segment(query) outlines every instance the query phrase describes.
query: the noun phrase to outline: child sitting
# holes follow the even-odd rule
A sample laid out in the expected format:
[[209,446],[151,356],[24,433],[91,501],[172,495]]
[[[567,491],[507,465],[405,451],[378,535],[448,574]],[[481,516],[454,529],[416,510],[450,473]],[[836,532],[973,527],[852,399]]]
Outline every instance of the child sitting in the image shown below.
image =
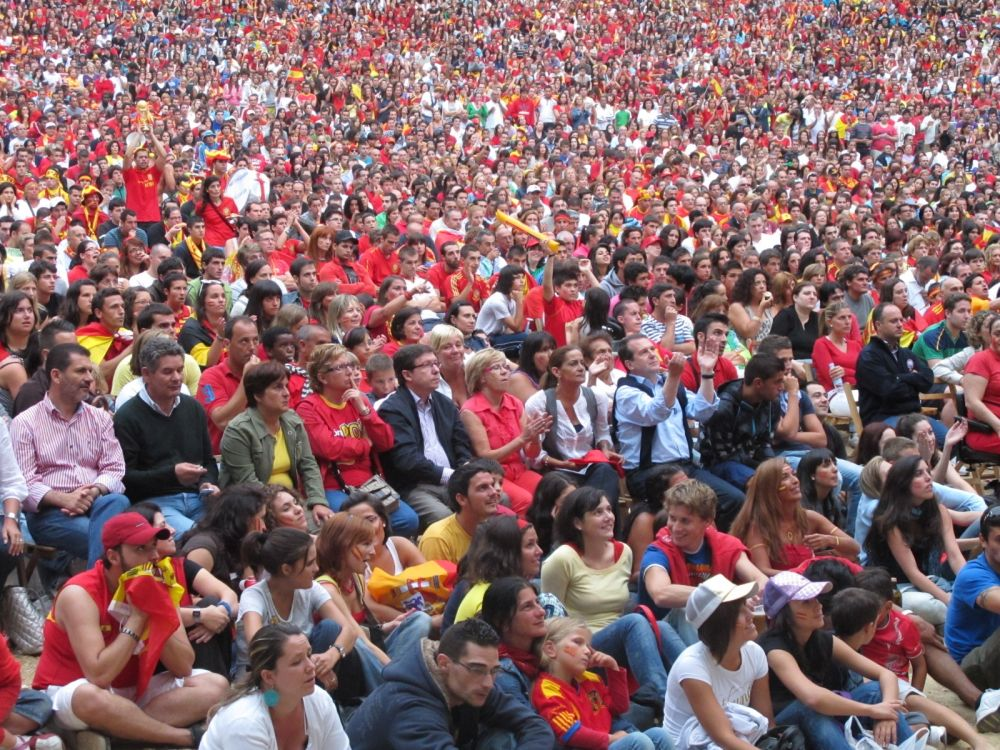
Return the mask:
[[[892,671],[900,680],[899,694],[909,712],[918,712],[924,716],[908,716],[907,721],[913,726],[927,720],[943,727],[952,738],[962,739],[974,750],[984,750],[991,745],[954,711],[927,698],[914,683],[922,687],[927,673],[919,634],[907,617],[893,609],[891,578],[882,568],[866,570],[858,576],[860,586],[863,582],[867,590],[860,588],[848,588],[837,594],[833,602],[831,617],[835,633],[839,638],[871,660]],[[930,743],[942,748],[944,738],[931,727]],[[908,681],[911,664],[914,671],[913,683]],[[884,583],[876,574],[884,574]]]
[[383,353],[372,353],[365,365],[365,370],[367,385],[369,390],[366,394],[373,405],[392,394],[397,388],[397,382],[391,358]]
[[[557,617],[548,621],[546,634],[539,647],[542,670],[534,685],[531,696],[532,705],[550,725],[561,747],[609,750],[670,750],[671,744],[663,728],[655,727],[642,733],[615,718],[629,709],[628,671],[619,667],[613,658],[592,648],[590,631],[585,622],[576,618]],[[605,672],[607,684],[594,672],[590,668],[601,668]]]

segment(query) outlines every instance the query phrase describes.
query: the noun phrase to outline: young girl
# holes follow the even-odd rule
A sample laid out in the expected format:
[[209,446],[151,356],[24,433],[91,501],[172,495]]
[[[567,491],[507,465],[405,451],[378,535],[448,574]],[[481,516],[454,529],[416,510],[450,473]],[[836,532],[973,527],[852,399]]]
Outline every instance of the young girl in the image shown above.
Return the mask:
[[[582,619],[557,617],[550,620],[540,647],[541,672],[532,691],[531,700],[534,707],[551,726],[561,746],[571,748],[626,750],[668,750],[672,746],[663,729],[658,727],[640,733],[625,722],[614,720],[629,708],[629,695],[626,670],[619,667],[613,658],[592,648],[590,630]],[[604,670],[607,683],[589,669],[597,667]],[[612,731],[614,724],[625,728]]]

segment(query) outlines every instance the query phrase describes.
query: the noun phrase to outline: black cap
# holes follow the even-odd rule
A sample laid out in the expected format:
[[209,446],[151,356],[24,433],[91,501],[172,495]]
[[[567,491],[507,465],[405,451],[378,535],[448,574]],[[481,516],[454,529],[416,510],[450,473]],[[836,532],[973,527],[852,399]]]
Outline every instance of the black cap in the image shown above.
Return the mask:
[[348,230],[341,230],[336,233],[335,238],[335,243],[349,242],[358,243],[358,239],[354,236],[352,232]]

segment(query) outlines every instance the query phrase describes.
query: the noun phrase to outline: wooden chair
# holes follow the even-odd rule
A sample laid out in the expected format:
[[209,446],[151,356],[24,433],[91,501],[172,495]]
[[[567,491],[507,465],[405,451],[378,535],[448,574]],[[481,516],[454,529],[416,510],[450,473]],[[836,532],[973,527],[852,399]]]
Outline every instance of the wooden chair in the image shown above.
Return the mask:
[[856,435],[860,436],[864,427],[853,389],[850,383],[845,382],[843,387],[846,400],[849,408],[850,420],[853,425],[854,429]]
[[18,558],[16,569],[19,585],[23,587],[28,586],[35,572],[39,561],[52,559],[57,554],[59,550],[53,547],[33,544],[26,544],[23,554]]

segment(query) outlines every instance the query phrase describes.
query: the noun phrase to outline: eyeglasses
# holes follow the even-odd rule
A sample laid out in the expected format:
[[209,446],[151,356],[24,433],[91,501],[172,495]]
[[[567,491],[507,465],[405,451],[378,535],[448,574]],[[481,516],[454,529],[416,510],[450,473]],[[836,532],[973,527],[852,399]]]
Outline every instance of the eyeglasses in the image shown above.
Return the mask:
[[503,671],[501,666],[489,668],[481,664],[466,664],[459,661],[454,661],[453,663],[464,668],[472,675],[481,678],[488,676],[493,679]]
[[411,368],[410,367],[411,371],[422,368],[440,369],[440,364],[436,361],[416,364]]
[[360,371],[360,365],[353,363],[346,363],[326,368],[324,372],[327,373],[333,372],[340,373],[346,371]]

